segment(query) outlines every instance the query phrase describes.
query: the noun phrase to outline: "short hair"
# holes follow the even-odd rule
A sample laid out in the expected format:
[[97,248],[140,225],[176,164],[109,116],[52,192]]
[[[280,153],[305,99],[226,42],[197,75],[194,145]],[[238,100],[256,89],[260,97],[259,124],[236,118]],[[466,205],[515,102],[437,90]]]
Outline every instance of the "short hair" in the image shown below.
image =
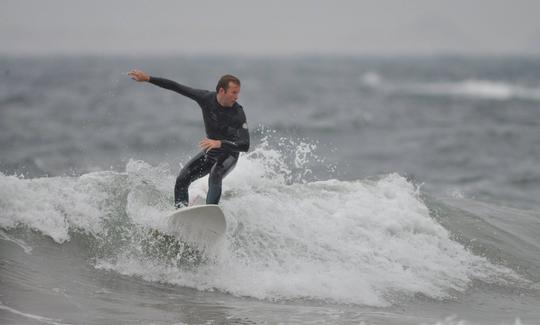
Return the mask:
[[241,83],[239,79],[236,77],[228,74],[226,75],[225,75],[220,78],[216,87],[216,92],[219,92],[219,88],[223,88],[226,93],[229,87],[229,83],[231,82],[239,86],[241,85]]

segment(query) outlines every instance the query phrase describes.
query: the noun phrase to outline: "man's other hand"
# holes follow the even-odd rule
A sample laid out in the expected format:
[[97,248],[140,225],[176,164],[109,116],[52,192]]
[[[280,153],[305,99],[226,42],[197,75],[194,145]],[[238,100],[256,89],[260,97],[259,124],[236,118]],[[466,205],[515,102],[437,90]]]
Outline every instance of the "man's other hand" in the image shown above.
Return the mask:
[[206,139],[201,140],[199,144],[200,148],[208,152],[210,150],[216,148],[220,148],[221,146],[221,141],[219,140],[215,140],[204,138]]

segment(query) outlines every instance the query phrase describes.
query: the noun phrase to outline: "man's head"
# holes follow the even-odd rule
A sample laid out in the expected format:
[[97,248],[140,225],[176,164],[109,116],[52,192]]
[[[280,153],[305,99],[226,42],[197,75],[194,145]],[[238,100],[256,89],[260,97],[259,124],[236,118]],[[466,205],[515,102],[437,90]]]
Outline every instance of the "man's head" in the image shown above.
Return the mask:
[[225,75],[220,78],[216,87],[216,90],[218,101],[221,105],[227,107],[231,107],[235,103],[238,98],[239,93],[241,84],[239,79],[231,75]]

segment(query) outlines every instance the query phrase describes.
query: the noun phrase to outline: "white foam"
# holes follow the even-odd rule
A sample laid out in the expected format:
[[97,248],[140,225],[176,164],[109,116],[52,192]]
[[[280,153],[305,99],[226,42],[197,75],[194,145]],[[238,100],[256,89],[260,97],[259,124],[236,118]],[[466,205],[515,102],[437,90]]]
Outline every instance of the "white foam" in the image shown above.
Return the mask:
[[24,225],[39,231],[60,243],[70,239],[69,228],[77,228],[89,233],[97,234],[101,232],[102,221],[107,215],[117,213],[113,210],[116,206],[109,201],[115,199],[110,192],[119,191],[123,187],[121,174],[110,172],[97,172],[86,174],[80,177],[50,177],[31,179],[20,178],[15,176],[7,176],[0,173],[0,206],[2,210],[0,217],[0,225],[4,228],[15,227],[19,225]]
[[126,206],[126,212],[130,219],[137,224],[162,230],[166,229],[167,223],[166,217],[174,209],[173,204],[172,191],[174,187],[175,177],[169,172],[169,166],[164,164],[154,167],[145,162],[141,161],[130,160],[126,166],[126,170],[128,177],[128,192]]
[[[449,239],[449,233],[430,217],[428,209],[419,197],[416,187],[397,174],[391,174],[377,181],[346,181],[332,180],[289,184],[285,165],[280,152],[259,147],[242,159],[232,174],[225,179],[224,187],[227,198],[221,204],[226,214],[228,226],[225,245],[212,263],[201,266],[194,271],[183,270],[126,254],[114,260],[99,260],[96,266],[125,274],[141,276],[147,280],[171,283],[206,290],[216,289],[237,295],[266,299],[315,299],[380,306],[391,305],[395,296],[412,296],[418,292],[440,300],[451,296],[453,290],[465,291],[474,279],[495,282],[517,277],[512,271],[491,264],[483,258],[474,256],[459,244]],[[197,191],[205,185],[204,179],[194,185]]]

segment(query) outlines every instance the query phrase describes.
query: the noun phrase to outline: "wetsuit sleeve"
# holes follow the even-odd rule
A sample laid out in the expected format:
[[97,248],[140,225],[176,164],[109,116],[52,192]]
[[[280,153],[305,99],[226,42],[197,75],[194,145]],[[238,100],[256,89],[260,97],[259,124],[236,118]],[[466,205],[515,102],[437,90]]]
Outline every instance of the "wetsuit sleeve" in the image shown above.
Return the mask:
[[180,94],[190,98],[198,102],[202,99],[204,95],[205,95],[210,91],[191,88],[187,86],[182,85],[174,81],[162,78],[154,77],[151,76],[148,82],[149,82],[160,87],[174,91]]
[[246,152],[249,150],[250,142],[250,137],[245,115],[242,110],[242,115],[243,119],[240,127],[236,129],[236,141],[225,140],[221,140],[221,147],[227,150],[231,151],[242,152]]

